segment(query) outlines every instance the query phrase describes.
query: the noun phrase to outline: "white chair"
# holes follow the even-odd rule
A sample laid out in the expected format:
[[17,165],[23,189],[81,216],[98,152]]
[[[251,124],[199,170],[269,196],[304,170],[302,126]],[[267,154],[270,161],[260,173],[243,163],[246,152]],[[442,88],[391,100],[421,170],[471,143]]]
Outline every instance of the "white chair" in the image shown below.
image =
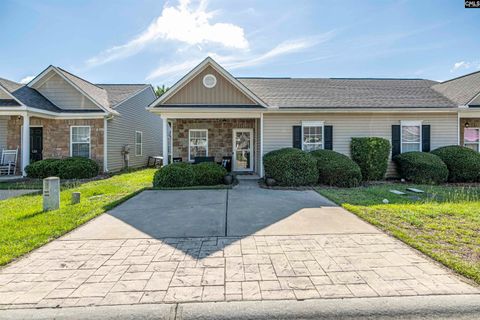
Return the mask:
[[0,175],[14,175],[15,173],[16,166],[18,155],[18,147],[17,149],[11,150],[2,149],[2,153],[0,161]]

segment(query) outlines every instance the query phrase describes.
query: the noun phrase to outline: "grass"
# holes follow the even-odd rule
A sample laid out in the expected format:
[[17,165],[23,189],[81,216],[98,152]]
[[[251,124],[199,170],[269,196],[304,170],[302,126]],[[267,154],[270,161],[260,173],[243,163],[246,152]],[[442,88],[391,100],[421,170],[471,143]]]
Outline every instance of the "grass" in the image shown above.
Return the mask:
[[[0,265],[3,265],[24,254],[68,232],[95,217],[107,211],[146,188],[150,187],[155,169],[147,169],[139,171],[118,175],[102,180],[89,182],[61,191],[61,206],[58,210],[43,212],[41,195],[28,195],[0,201]],[[74,205],[70,204],[71,192],[81,192],[81,203]]]
[[[367,221],[398,238],[448,267],[480,284],[480,187],[434,186],[393,184],[378,185],[348,189],[330,188],[318,188],[317,191]],[[389,192],[390,188],[406,192],[406,187],[413,187],[426,191],[426,194],[414,194],[410,192],[406,195],[396,195]],[[388,200],[388,204],[383,203],[384,198]]]
[[[43,179],[30,179],[26,178],[18,181],[10,181],[0,182],[0,190],[36,189],[41,190],[43,187]],[[68,180],[66,181],[61,181],[61,186],[62,190],[74,188],[88,181],[76,180]]]

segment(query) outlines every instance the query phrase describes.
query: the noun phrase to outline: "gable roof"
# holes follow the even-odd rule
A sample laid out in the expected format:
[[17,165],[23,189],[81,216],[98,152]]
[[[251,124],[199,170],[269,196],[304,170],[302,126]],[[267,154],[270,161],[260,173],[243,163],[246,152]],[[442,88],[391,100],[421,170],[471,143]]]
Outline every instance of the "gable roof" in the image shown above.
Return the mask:
[[437,84],[435,84],[432,88],[438,92],[442,94],[454,102],[459,106],[465,106],[472,102],[476,97],[480,95],[480,71],[478,71],[462,76]]
[[23,104],[28,106],[47,111],[56,112],[61,112],[62,110],[56,106],[47,99],[37,91],[25,85],[20,84],[6,79],[0,78],[0,84],[13,96],[19,101]]
[[[69,110],[63,109],[57,106],[35,89],[29,86],[32,82],[27,85],[22,84],[6,79],[0,78],[0,85],[19,102],[29,107],[51,112],[62,113],[69,113],[102,112],[106,111],[116,113],[115,108],[118,104],[130,98],[151,85],[147,84],[94,84],[76,76],[61,68],[50,66],[41,73],[36,79],[41,75],[49,71],[53,68],[80,89],[91,97],[95,99],[96,102],[101,101],[103,109],[93,110]],[[9,101],[0,101],[0,106],[14,106],[13,102]]]
[[457,105],[430,87],[437,82],[420,79],[374,79],[336,78],[239,78],[237,79],[271,107],[288,108],[447,108],[456,107]]
[[150,104],[150,107],[159,107],[162,103],[166,101],[170,98],[188,83],[197,75],[208,66],[210,66],[231,83],[235,87],[254,102],[261,106],[266,107],[266,104],[250,90],[228,72],[210,57],[207,57],[200,63],[183,77],[176,83],[165,93]]

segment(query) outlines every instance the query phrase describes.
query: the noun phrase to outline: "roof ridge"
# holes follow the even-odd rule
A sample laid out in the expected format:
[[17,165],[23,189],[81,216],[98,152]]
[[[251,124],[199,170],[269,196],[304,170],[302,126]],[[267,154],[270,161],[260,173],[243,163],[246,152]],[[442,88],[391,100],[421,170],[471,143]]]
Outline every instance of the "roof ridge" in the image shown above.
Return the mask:
[[444,81],[437,84],[442,84],[456,80],[469,76],[474,75],[472,74],[480,73],[480,70],[476,71],[463,75],[447,80]]
[[428,79],[418,78],[385,78],[363,77],[357,77],[359,78],[351,77],[330,77],[326,78],[318,77],[237,77],[237,79],[269,79],[292,80],[388,80],[406,80],[425,81],[436,82],[436,81]]
[[74,74],[60,67],[54,66],[57,68],[62,71],[67,73],[72,76],[87,83],[92,85],[98,88],[103,90],[103,88],[99,87],[95,84]]
[[119,86],[126,85],[147,86],[151,85],[150,84],[144,83],[97,83],[94,85],[99,86],[117,85]]

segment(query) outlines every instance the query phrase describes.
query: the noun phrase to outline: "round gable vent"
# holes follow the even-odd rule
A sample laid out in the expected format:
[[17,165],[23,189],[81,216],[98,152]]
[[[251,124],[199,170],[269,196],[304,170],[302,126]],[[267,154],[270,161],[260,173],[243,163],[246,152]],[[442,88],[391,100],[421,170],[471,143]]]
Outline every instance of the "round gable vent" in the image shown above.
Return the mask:
[[203,83],[206,88],[212,88],[216,86],[217,81],[216,77],[212,74],[208,74],[203,77]]

